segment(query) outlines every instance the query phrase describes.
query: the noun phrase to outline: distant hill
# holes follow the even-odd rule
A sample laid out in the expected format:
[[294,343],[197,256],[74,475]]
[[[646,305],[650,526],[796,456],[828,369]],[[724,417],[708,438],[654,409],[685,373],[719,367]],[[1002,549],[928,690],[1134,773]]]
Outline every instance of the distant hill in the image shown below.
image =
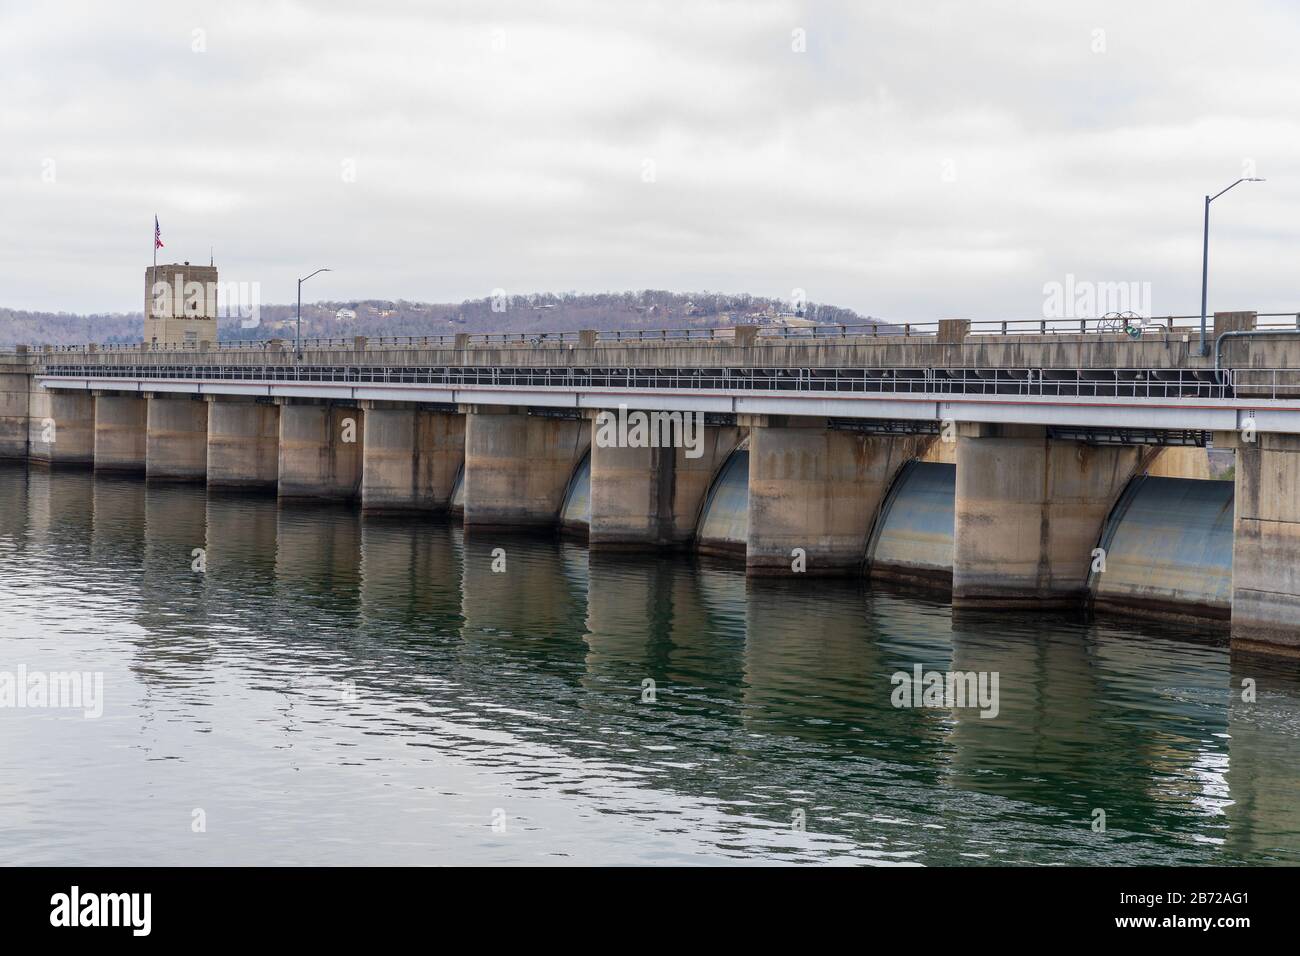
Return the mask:
[[[848,309],[813,302],[795,310],[785,301],[741,294],[687,293],[649,290],[623,293],[515,295],[496,302],[489,298],[446,304],[381,300],[337,301],[303,304],[303,337],[375,336],[413,336],[471,332],[542,332],[595,330],[704,328],[746,323],[779,324],[851,324],[876,321]],[[88,314],[29,312],[0,308],[0,346],[80,344],[88,340],[108,344],[127,344],[142,341],[143,313]],[[295,305],[262,305],[258,327],[244,329],[238,317],[218,320],[221,340],[291,338],[294,330]]]

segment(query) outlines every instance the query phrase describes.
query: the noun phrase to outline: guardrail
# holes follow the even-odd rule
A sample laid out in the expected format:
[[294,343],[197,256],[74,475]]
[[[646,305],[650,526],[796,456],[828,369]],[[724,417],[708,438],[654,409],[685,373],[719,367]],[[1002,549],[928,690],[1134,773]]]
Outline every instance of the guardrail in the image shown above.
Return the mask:
[[[1121,334],[1133,339],[1179,331],[1199,331],[1200,315],[1144,317],[1113,315],[1100,318],[1070,319],[971,320],[967,335],[1054,335]],[[582,344],[584,333],[577,331],[552,332],[470,333],[416,336],[377,336],[310,338],[302,340],[303,351],[356,351],[358,340],[364,341],[364,351],[395,349],[443,349],[502,346],[544,347]],[[754,325],[756,337],[763,340],[936,337],[940,329],[940,321],[900,322],[875,321],[854,324]],[[196,343],[168,346],[133,344],[33,346],[31,352],[133,354],[294,351],[292,340],[234,340],[205,346]],[[599,330],[594,337],[596,344],[614,344],[734,341],[737,326],[706,328]],[[1300,329],[1300,312],[1283,313],[1257,313],[1256,329]],[[16,352],[12,347],[1,352]]]
[[727,368],[695,369],[663,368],[612,368],[412,367],[373,365],[190,366],[102,366],[71,364],[50,366],[44,374],[74,378],[251,382],[500,387],[571,389],[624,389],[825,393],[1103,397],[1182,399],[1229,398],[1238,395],[1237,376],[1245,371],[1256,377],[1242,383],[1250,397],[1300,397],[1300,369],[1236,370],[1216,382],[1213,371],[1177,369],[1008,369],[787,368],[781,369]]

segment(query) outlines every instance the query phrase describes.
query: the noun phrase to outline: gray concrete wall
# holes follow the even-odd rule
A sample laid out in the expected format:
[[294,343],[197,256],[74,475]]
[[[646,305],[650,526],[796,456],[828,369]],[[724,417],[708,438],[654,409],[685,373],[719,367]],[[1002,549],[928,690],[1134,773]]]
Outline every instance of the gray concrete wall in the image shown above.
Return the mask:
[[94,397],[88,392],[65,392],[37,389],[30,394],[29,453],[32,461],[56,465],[91,467],[94,461]]
[[1233,648],[1273,651],[1300,657],[1300,436],[1259,433],[1253,443],[1242,440],[1234,433],[1215,433],[1215,447],[1236,447],[1231,630]]
[[281,405],[278,475],[278,493],[281,498],[311,501],[351,500],[360,496],[364,439],[364,411],[359,408],[305,402]]
[[148,400],[138,395],[99,394],[95,398],[94,464],[97,471],[144,473],[146,468]]
[[365,407],[364,462],[362,484],[362,508],[368,512],[446,512],[456,476],[464,459],[465,415],[371,401]]
[[1122,490],[1142,464],[1142,448],[1133,446],[1093,446],[1049,440],[1040,426],[961,425],[957,442],[953,588],[953,605],[1009,607],[1079,607],[1087,597],[1087,578],[1103,524]]
[[527,414],[523,408],[468,406],[465,431],[464,522],[467,528],[511,527],[524,528],[552,527],[556,523],[566,488],[576,466],[591,445],[591,422],[584,419],[566,419]]
[[151,395],[147,402],[146,476],[149,481],[171,481],[200,482],[206,479],[207,450],[208,402],[192,400],[189,396],[178,397]]
[[[858,432],[828,429],[823,420],[771,418],[751,422],[749,469],[749,522],[746,565],[749,574],[778,575],[807,574],[813,576],[855,574],[864,567],[868,536],[893,477],[906,462],[921,455],[933,439],[929,436],[873,436]],[[805,563],[802,571],[795,571],[795,549],[802,549]]]
[[248,401],[233,401],[224,397],[209,401],[207,445],[207,478],[209,486],[253,490],[274,490],[278,487],[280,410],[279,406]]

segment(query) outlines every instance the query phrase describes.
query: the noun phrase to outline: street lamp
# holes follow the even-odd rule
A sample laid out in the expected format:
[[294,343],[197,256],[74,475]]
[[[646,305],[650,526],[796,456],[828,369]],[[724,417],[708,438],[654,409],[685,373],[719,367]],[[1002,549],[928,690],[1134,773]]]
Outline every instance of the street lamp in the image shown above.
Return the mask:
[[1206,195],[1204,202],[1203,260],[1202,283],[1200,337],[1200,354],[1204,356],[1209,354],[1206,336],[1207,283],[1208,271],[1208,227],[1210,203],[1237,185],[1243,182],[1264,182],[1264,178],[1247,177],[1239,179],[1213,196]]
[[328,271],[333,271],[327,268],[321,268],[305,277],[298,279],[297,313],[296,328],[296,345],[295,352],[297,358],[301,359],[302,355],[301,346],[301,288],[303,283],[318,273]]

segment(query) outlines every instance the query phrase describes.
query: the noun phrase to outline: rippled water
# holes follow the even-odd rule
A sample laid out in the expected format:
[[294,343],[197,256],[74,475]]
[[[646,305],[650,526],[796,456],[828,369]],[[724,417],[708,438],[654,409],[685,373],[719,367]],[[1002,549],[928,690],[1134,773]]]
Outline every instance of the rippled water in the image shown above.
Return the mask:
[[[848,583],[747,581],[736,569],[688,560],[608,557],[564,541],[468,535],[449,523],[363,519],[352,509],[279,508],[274,498],[222,497],[195,488],[12,467],[0,469],[0,670],[103,672],[105,712],[96,720],[69,709],[0,708],[0,862],[29,864],[866,862],[883,864],[1300,862],[1300,684],[1287,666],[1230,658],[1226,648],[1172,638],[1152,627],[998,614],[955,617],[947,604]],[[999,672],[1000,714],[987,720],[971,710],[893,708],[891,673],[924,667]],[[1257,701],[1241,701],[1242,679],[1257,680]],[[506,572],[490,570],[496,547],[505,548]],[[194,548],[206,549],[206,572],[193,571]],[[1106,832],[1092,830],[1094,809],[1106,811]],[[655,681],[654,703],[642,701],[644,680]]]

